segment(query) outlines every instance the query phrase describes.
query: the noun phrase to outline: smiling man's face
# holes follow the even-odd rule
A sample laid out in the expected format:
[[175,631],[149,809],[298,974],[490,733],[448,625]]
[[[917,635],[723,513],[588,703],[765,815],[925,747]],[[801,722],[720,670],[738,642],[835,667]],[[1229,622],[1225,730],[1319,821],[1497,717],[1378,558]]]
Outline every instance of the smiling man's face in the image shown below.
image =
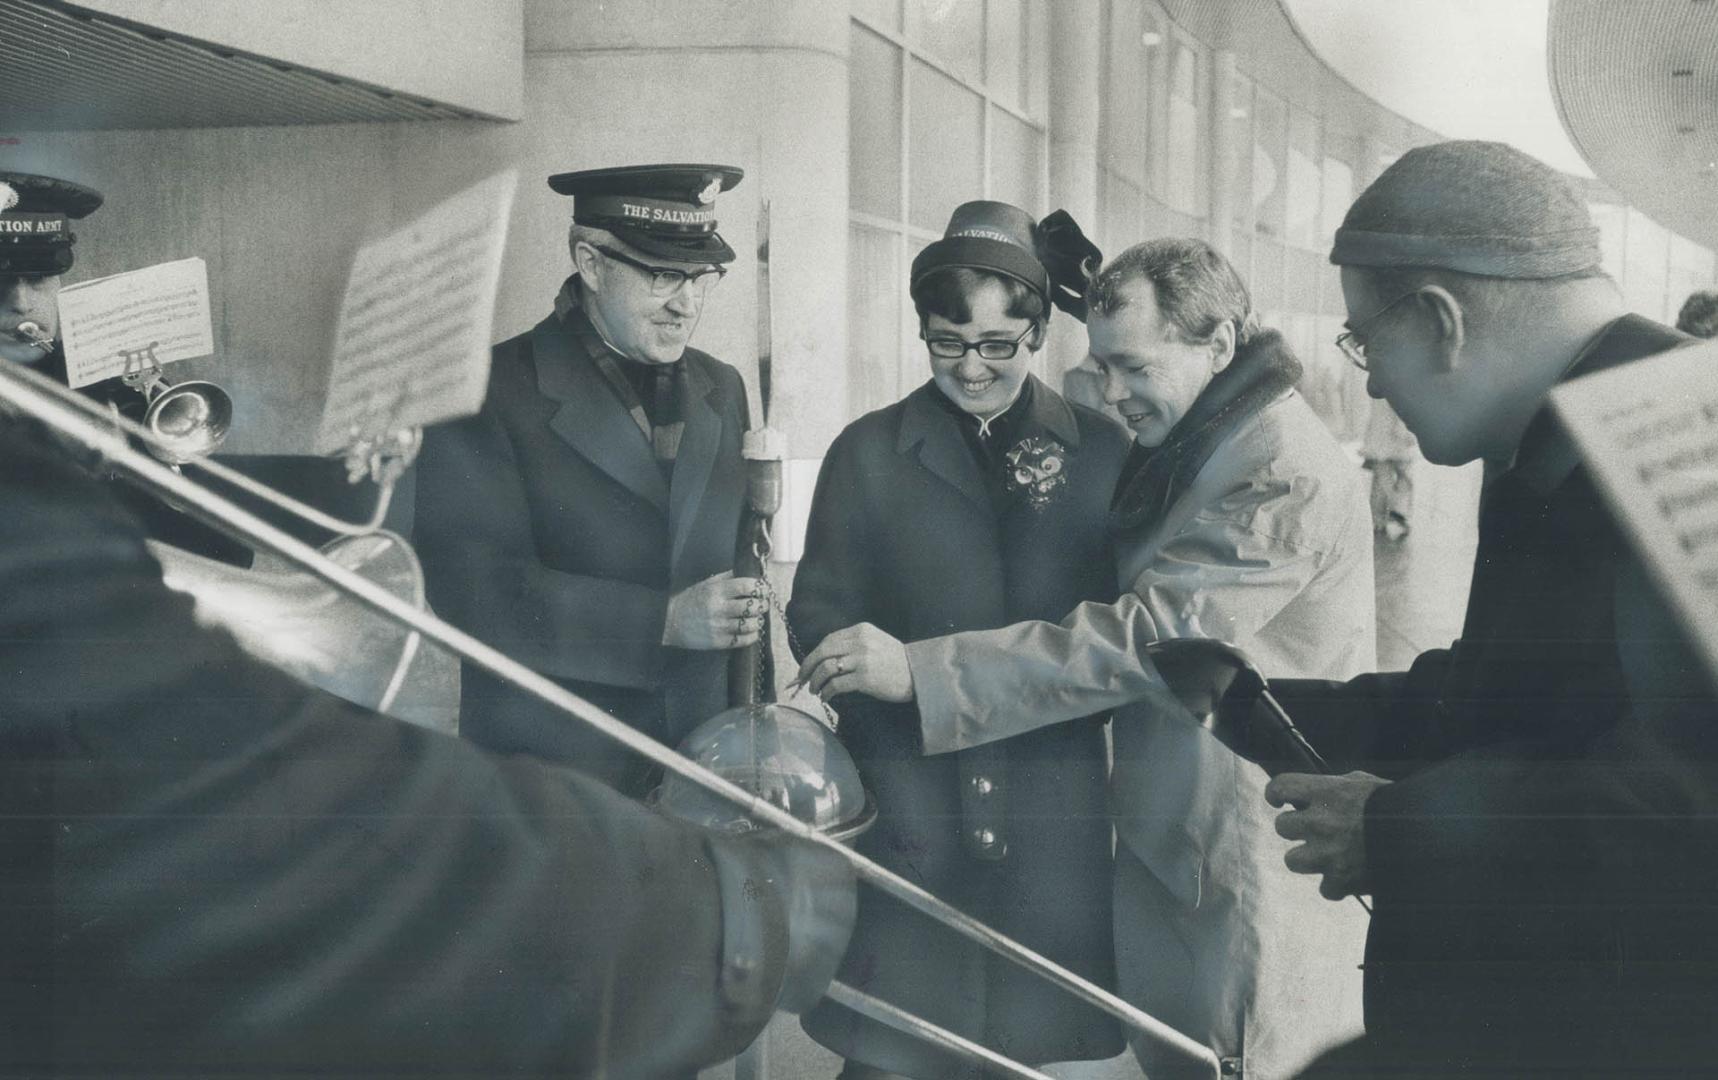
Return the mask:
[[1210,343],[1187,343],[1176,325],[1161,316],[1152,282],[1141,279],[1126,286],[1126,303],[1106,313],[1093,312],[1088,321],[1089,352],[1104,376],[1104,400],[1116,408],[1141,445],[1150,448],[1160,446],[1229,357]]
[[[665,296],[654,295],[650,273],[604,255],[593,248],[597,270],[585,282],[593,301],[592,318],[605,340],[626,357],[643,363],[668,364],[680,359],[698,322],[706,293],[689,282]],[[638,257],[652,266],[694,274],[711,268],[709,263],[693,263]]]

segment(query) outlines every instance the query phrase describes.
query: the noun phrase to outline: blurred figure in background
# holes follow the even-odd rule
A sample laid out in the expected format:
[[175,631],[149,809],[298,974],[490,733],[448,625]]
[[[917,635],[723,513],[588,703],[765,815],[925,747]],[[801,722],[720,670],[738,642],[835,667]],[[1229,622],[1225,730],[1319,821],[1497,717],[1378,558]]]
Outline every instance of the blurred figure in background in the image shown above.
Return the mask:
[[1676,322],[1676,329],[1696,337],[1710,338],[1718,333],[1718,290],[1701,290],[1690,294],[1680,309]]

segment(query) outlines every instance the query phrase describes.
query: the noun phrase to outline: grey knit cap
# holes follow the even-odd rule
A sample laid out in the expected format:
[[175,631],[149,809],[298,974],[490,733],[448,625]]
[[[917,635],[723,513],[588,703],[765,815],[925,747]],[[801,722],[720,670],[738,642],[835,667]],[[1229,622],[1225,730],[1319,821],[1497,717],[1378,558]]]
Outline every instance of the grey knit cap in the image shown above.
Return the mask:
[[1336,235],[1329,261],[1340,266],[1441,268],[1476,275],[1511,278],[1552,278],[1600,267],[1599,234],[1582,199],[1558,171],[1505,144],[1485,141],[1452,141],[1411,149],[1381,174],[1353,203]]

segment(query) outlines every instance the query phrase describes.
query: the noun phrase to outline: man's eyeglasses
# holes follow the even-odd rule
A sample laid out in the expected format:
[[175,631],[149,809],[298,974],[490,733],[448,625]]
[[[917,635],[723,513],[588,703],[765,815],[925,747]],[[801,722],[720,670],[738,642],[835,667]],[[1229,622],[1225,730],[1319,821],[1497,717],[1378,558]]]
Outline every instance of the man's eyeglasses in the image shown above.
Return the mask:
[[647,264],[603,245],[592,245],[594,249],[609,258],[634,268],[650,276],[651,295],[660,298],[669,297],[679,292],[682,287],[690,284],[694,295],[701,297],[726,274],[726,268],[715,266],[690,272]]
[[1351,328],[1346,330],[1335,339],[1335,344],[1357,368],[1364,372],[1369,370],[1365,341],[1358,335],[1361,328],[1374,322],[1389,310],[1418,292],[1417,290],[1397,297]]
[[947,359],[960,359],[969,351],[976,351],[981,358],[989,360],[1005,360],[1014,358],[1022,342],[1037,327],[1035,322],[1028,325],[1022,333],[1014,339],[986,339],[974,342],[969,342],[953,337],[922,337],[931,355]]

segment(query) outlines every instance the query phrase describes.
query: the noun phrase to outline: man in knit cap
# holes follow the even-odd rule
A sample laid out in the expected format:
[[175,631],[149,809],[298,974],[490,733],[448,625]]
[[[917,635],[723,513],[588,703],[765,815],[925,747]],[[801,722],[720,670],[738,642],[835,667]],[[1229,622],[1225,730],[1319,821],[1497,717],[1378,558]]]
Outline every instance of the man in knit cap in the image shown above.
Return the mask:
[[1488,463],[1475,572],[1461,641],[1419,657],[1408,672],[1362,676],[1347,683],[1276,682],[1273,689],[1313,742],[1345,775],[1280,774],[1267,789],[1281,835],[1302,842],[1286,856],[1291,869],[1319,876],[1327,898],[1370,893],[1375,907],[1365,963],[1367,1039],[1325,1061],[1321,1075],[1486,1076],[1704,1074],[1718,1058],[1710,1003],[1718,998],[1718,719],[1712,692],[1546,402],[1555,384],[1686,344],[1687,336],[1627,311],[1615,285],[1601,270],[1597,235],[1584,204],[1553,170],[1500,143],[1450,142],[1409,151],[1355,201],[1334,241],[1349,321],[1339,344],[1368,374],[1368,392],[1390,401],[1434,464]]

